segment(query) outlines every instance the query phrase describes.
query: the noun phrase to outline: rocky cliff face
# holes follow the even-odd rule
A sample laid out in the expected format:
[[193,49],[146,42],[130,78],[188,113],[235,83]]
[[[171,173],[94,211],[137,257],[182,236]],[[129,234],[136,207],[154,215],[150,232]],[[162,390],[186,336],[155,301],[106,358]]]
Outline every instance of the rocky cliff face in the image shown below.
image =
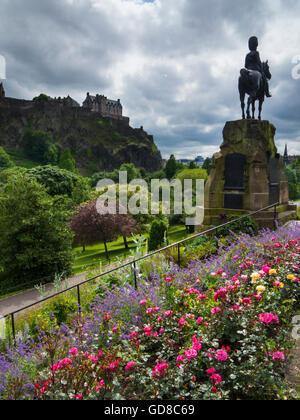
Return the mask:
[[31,127],[36,130],[44,131],[50,135],[54,143],[58,143],[64,148],[70,148],[80,172],[89,173],[106,170],[118,169],[122,163],[132,163],[149,171],[155,171],[160,169],[162,165],[161,155],[156,146],[152,136],[147,134],[142,128],[138,129],[131,128],[127,119],[104,118],[97,114],[81,108],[61,107],[47,103],[24,101],[2,98],[0,102],[0,145],[12,149],[19,149],[22,138],[27,128]]

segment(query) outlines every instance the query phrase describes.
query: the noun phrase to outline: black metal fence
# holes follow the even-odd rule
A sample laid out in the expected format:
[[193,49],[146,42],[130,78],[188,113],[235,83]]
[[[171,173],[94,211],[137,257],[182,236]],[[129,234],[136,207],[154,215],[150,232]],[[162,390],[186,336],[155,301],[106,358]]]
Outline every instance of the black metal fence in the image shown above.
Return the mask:
[[152,252],[146,255],[125,263],[116,268],[114,268],[98,275],[83,281],[76,285],[55,293],[42,299],[37,302],[30,304],[10,313],[3,316],[5,320],[10,316],[13,340],[15,341],[16,337],[15,324],[15,315],[19,313],[42,303],[48,300],[75,289],[77,289],[77,300],[79,311],[81,313],[81,302],[80,287],[90,282],[117,271],[124,268],[131,266],[132,268],[135,289],[138,288],[136,264],[141,261],[163,252],[172,248],[177,247],[177,262],[180,267],[181,263],[181,255],[180,246],[188,241],[193,240],[201,236],[211,234],[215,232],[216,236],[218,234],[218,230],[225,227],[268,210],[274,207],[273,217],[275,230],[277,227],[277,208],[281,203],[276,203],[256,211],[252,212],[240,217],[209,229],[200,233],[196,234],[178,242],[176,242],[158,250]]

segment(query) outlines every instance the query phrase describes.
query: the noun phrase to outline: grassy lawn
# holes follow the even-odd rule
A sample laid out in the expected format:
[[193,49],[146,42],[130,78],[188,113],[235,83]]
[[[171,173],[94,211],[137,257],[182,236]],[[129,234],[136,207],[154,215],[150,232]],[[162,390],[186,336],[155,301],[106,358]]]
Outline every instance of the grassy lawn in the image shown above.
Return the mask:
[[[74,248],[73,252],[75,253],[75,261],[73,267],[73,273],[78,274],[86,271],[92,268],[100,267],[100,264],[105,265],[109,263],[109,262],[106,258],[104,246],[102,243],[91,246],[87,247],[86,246],[86,250],[83,254],[81,247]],[[125,259],[126,255],[130,255],[130,251],[135,249],[136,246],[132,238],[128,238],[127,241],[130,249],[126,251],[122,237],[116,241],[108,244],[108,248],[111,261],[116,261],[118,258]],[[169,229],[168,236],[170,244],[181,240],[187,238],[185,226],[174,226]]]

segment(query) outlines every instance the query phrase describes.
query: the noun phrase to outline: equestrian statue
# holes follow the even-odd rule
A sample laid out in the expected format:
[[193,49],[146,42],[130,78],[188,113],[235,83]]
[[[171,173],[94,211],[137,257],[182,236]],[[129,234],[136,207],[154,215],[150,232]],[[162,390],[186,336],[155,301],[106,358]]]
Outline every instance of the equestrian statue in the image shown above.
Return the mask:
[[269,90],[268,80],[270,80],[272,76],[269,69],[268,61],[264,62],[261,62],[260,56],[257,50],[258,46],[258,38],[254,36],[249,39],[249,45],[250,53],[247,54],[245,62],[245,68],[241,69],[239,80],[239,89],[242,112],[242,118],[245,119],[245,95],[249,94],[246,114],[248,119],[251,119],[250,110],[252,104],[252,119],[255,119],[255,102],[259,100],[259,112],[258,119],[261,120],[262,107],[265,97],[271,98]]

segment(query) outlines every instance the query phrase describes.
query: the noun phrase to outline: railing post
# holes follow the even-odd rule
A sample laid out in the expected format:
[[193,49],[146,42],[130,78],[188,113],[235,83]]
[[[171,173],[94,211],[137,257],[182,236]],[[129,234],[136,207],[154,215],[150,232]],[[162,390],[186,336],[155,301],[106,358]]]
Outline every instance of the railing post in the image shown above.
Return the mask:
[[79,310],[79,314],[81,314],[81,305],[80,290],[80,285],[77,285],[77,297]]
[[135,288],[136,290],[138,289],[137,282],[136,267],[136,263],[134,260],[133,265],[134,281]]
[[11,322],[12,328],[13,340],[14,346],[16,343],[16,339],[15,328],[14,313],[12,313],[11,316]]

